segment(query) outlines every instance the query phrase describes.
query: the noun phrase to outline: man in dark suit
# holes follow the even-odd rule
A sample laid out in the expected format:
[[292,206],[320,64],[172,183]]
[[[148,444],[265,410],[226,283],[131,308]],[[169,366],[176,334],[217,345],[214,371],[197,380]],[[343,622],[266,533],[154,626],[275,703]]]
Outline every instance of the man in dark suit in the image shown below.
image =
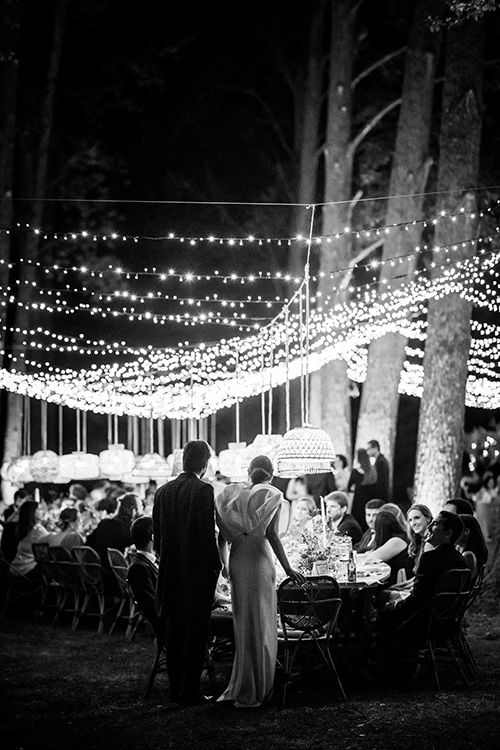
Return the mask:
[[343,492],[339,491],[335,491],[326,496],[325,501],[325,505],[327,517],[327,522],[331,530],[339,534],[345,534],[351,537],[353,545],[357,544],[361,540],[362,534],[361,528],[356,520],[348,512],[348,496]]
[[154,548],[160,555],[157,594],[160,624],[166,634],[167,660],[171,699],[186,704],[193,704],[203,700],[200,694],[200,678],[203,667],[209,622],[217,580],[221,566],[216,540],[214,494],[212,485],[201,481],[210,457],[210,450],[206,441],[188,441],[183,452],[183,471],[177,478],[158,489],[155,495],[153,515]]
[[376,516],[384,504],[383,500],[376,498],[368,501],[365,507],[365,520],[368,527],[366,531],[365,531],[356,547],[357,553],[364,553],[374,548],[375,536],[375,520]]
[[386,458],[380,453],[380,443],[376,440],[369,440],[367,447],[367,452],[375,467],[377,475],[377,479],[375,489],[376,497],[388,502],[389,498],[390,473],[389,464]]
[[434,549],[423,553],[417,569],[412,592],[405,600],[395,603],[389,603],[383,613],[383,622],[394,630],[399,630],[400,637],[411,640],[418,640],[425,635],[425,628],[438,581],[445,572],[454,569],[463,569],[467,567],[464,558],[456,549],[454,545],[464,530],[463,522],[458,515],[442,510],[428,527],[429,533],[427,541]]
[[153,549],[153,519],[147,516],[142,516],[134,521],[131,528],[132,541],[136,549],[136,554],[128,570],[127,579],[140,612],[150,623],[156,636],[161,639],[164,635],[160,628],[160,622],[155,605],[155,598],[158,574],[158,567]]

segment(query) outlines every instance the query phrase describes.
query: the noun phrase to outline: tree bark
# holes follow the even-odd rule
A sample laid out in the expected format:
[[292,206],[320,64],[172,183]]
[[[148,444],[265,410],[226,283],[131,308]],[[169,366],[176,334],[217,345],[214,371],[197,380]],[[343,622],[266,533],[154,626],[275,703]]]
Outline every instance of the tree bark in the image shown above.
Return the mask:
[[[471,339],[470,324],[472,305],[455,292],[439,300],[431,300],[428,309],[428,328],[424,359],[424,383],[418,437],[416,479],[416,502],[427,504],[436,513],[458,490],[462,457],[467,365]],[[465,21],[447,31],[445,72],[440,139],[440,155],[437,191],[449,191],[440,202],[442,209],[455,213],[463,206],[470,211],[475,205],[475,195],[465,190],[477,185],[481,132],[484,37],[484,21]],[[436,245],[457,243],[461,239],[474,236],[474,220],[463,216],[459,222],[443,222],[437,225]],[[476,251],[471,243],[455,253],[456,259],[470,257]]]
[[[422,218],[423,195],[415,195],[410,198],[397,198],[398,195],[418,194],[424,192],[428,171],[428,151],[431,123],[436,61],[439,43],[439,35],[430,31],[428,19],[436,10],[437,0],[417,0],[407,51],[400,112],[389,189],[390,198],[387,205],[386,224],[394,224]],[[393,465],[399,397],[398,387],[405,356],[406,339],[398,333],[389,333],[371,343],[369,348],[367,376],[363,386],[356,440],[357,446],[365,446],[369,439],[377,439],[391,466]],[[421,237],[421,224],[404,230],[395,230],[384,239],[383,259],[403,256],[413,252]],[[396,269],[388,264],[381,266],[380,280],[389,282],[386,288],[396,290],[401,282],[393,279]],[[415,266],[415,257],[397,266],[397,274],[411,274]]]
[[[323,75],[324,57],[323,40],[326,4],[325,0],[321,0],[316,4],[311,23],[308,50],[307,70],[296,97],[297,134],[296,138],[298,165],[296,202],[301,203],[311,203],[315,201],[318,177],[320,125],[323,91]],[[289,273],[295,276],[303,276],[305,260],[305,243],[292,243],[289,259]],[[309,230],[309,218],[307,210],[299,206],[295,213],[295,232],[307,237]]]
[[[352,182],[351,117],[351,97],[354,41],[355,3],[350,0],[337,0],[331,7],[331,38],[325,159],[325,179],[324,202],[333,204],[323,206],[322,225],[322,235],[331,236],[343,230],[349,219]],[[320,425],[330,434],[337,452],[346,455],[350,461],[351,451],[351,427],[349,389],[346,363],[340,359],[325,366],[311,377],[310,415],[312,424]],[[337,238],[333,237],[330,243],[324,241],[321,247],[320,270],[324,275],[320,280],[318,288],[323,300],[330,294],[332,304],[343,301],[344,293],[339,290],[342,277],[340,273],[330,280],[330,273],[348,265],[351,251],[350,234],[342,234]]]
[[[19,14],[19,0],[4,0],[1,4],[0,31],[0,225],[3,229],[12,227],[13,211],[12,201],[13,191],[17,90],[18,68]],[[0,236],[0,257],[6,261],[10,261],[10,239],[11,235],[1,231]],[[4,287],[8,284],[9,275],[7,266],[3,264],[0,267],[0,284]],[[0,324],[3,325],[5,318],[2,307],[0,318]]]
[[[28,192],[36,198],[43,198],[45,193],[48,168],[50,143],[54,114],[54,107],[63,41],[68,0],[59,0],[55,8],[54,17],[53,35],[50,51],[45,89],[41,107],[38,143],[36,153],[36,166],[33,182],[28,188]],[[21,450],[22,400],[15,393],[8,393],[7,411],[4,429],[3,461],[7,462],[19,455]],[[30,314],[26,305],[30,299],[30,282],[35,279],[35,268],[31,265],[19,266],[19,284],[18,301],[22,306],[12,305],[12,315],[8,317],[10,323],[9,328],[22,330],[29,328]],[[17,370],[24,370],[22,335],[7,330],[5,351],[18,359],[14,363]],[[22,256],[36,261],[38,253],[38,239],[34,233],[26,233],[23,238],[22,247]],[[40,226],[43,218],[43,201],[34,201],[29,217],[32,226]],[[7,366],[12,365],[6,360]]]

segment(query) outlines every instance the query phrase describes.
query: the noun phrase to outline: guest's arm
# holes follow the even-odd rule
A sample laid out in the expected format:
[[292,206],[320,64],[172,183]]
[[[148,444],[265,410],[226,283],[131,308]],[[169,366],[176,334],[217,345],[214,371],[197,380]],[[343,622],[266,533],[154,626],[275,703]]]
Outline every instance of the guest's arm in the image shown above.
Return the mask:
[[278,560],[288,577],[299,583],[303,583],[306,579],[298,572],[293,570],[290,565],[279,536],[279,510],[278,510],[268,526],[266,532],[266,536]]
[[368,559],[378,559],[387,562],[406,549],[408,545],[401,537],[393,537],[381,546],[373,550],[368,551],[366,554]]

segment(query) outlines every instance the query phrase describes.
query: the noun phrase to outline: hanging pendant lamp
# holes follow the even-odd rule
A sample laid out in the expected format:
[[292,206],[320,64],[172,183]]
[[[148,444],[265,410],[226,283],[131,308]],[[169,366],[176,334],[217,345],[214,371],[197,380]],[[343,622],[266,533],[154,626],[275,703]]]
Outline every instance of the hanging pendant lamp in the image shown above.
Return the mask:
[[[309,361],[310,277],[310,255],[314,218],[315,206],[312,206],[312,211],[308,244],[307,258],[304,270],[304,280],[298,290],[299,314],[299,341],[301,364],[301,408],[302,426],[288,430],[285,434],[275,456],[276,475],[283,478],[292,478],[302,475],[309,475],[325,473],[331,471],[331,463],[335,458],[335,450],[330,436],[322,429],[309,425]],[[289,355],[288,330],[285,330],[287,364]],[[288,378],[287,376],[287,425],[289,421],[288,411],[289,407]],[[303,319],[305,319],[305,354],[303,340]],[[285,329],[288,325],[288,316],[285,314]],[[305,300],[305,311],[303,307],[303,296]]]

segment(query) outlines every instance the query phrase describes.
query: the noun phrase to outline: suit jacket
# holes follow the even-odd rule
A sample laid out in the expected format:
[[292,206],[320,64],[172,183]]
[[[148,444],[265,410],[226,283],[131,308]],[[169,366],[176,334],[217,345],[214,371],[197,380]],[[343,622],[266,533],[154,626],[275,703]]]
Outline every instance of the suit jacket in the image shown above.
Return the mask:
[[395,609],[396,617],[400,624],[420,610],[419,614],[414,618],[414,622],[409,625],[412,629],[423,627],[430,611],[430,602],[435,592],[438,581],[445,572],[454,569],[463,569],[467,567],[463,557],[452,544],[443,544],[434,549],[422,554],[416,573],[412,592],[408,598],[398,604]]
[[360,526],[353,516],[349,514],[345,514],[340,523],[337,529],[337,533],[342,534],[346,534],[350,536],[352,540],[353,545],[357,544],[361,540],[362,536],[362,531]]
[[158,574],[158,567],[139,551],[138,551],[128,570],[127,579],[135,600],[141,613],[151,624],[155,633],[159,633],[159,619],[155,605],[155,598]]
[[160,487],[155,494],[153,513],[154,544],[160,558],[157,591],[157,606],[162,621],[172,614],[187,618],[197,617],[197,613],[211,609],[217,579],[221,565],[216,539],[214,494],[213,487],[192,473],[183,472],[174,480]]
[[377,474],[377,480],[375,486],[375,490],[376,494],[374,496],[387,502],[389,497],[389,493],[390,473],[388,460],[380,453],[375,462],[375,467]]

